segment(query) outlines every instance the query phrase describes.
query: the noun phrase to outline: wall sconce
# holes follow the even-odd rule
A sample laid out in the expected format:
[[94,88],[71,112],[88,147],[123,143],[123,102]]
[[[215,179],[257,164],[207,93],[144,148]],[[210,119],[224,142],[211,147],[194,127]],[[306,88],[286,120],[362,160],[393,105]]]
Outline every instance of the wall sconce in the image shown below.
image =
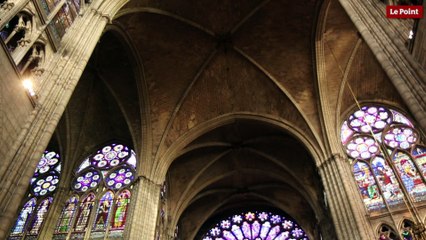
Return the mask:
[[37,104],[36,103],[37,96],[34,90],[32,81],[29,79],[24,79],[22,83],[23,85],[30,97],[30,99],[33,105]]

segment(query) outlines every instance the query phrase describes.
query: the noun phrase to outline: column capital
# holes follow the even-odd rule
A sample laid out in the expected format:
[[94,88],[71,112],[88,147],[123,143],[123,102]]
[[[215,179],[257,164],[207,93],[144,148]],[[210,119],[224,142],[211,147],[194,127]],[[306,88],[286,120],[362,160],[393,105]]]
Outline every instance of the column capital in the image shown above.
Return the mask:
[[330,163],[341,162],[345,163],[349,161],[346,161],[347,158],[345,157],[340,153],[332,153],[329,157],[322,161],[321,162],[318,166],[318,169],[322,170],[325,166],[329,165]]

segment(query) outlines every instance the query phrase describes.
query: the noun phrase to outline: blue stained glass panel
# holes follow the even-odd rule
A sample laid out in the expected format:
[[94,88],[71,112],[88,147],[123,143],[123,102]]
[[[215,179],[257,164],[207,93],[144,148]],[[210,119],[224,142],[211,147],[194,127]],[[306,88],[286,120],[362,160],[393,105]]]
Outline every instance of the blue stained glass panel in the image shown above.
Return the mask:
[[54,198],[50,197],[41,202],[38,207],[34,217],[32,221],[31,227],[29,231],[29,234],[32,235],[36,235],[38,234],[43,223],[46,217],[46,215],[51,204]]
[[382,156],[377,156],[372,162],[372,168],[375,175],[378,181],[384,197],[387,202],[389,206],[395,205],[403,203],[403,193],[400,187],[395,175],[393,171],[389,165]]
[[32,198],[24,205],[20,213],[16,222],[15,223],[14,227],[13,227],[10,235],[13,236],[19,236],[23,234],[24,232],[25,227],[33,212],[36,206],[36,199],[34,198]]

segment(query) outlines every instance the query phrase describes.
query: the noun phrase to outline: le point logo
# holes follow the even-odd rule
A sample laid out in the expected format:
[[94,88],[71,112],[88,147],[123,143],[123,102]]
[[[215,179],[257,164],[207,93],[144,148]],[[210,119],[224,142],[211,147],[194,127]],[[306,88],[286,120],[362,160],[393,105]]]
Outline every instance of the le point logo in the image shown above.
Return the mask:
[[387,18],[423,18],[423,6],[419,5],[420,6],[387,6],[386,9],[386,14]]

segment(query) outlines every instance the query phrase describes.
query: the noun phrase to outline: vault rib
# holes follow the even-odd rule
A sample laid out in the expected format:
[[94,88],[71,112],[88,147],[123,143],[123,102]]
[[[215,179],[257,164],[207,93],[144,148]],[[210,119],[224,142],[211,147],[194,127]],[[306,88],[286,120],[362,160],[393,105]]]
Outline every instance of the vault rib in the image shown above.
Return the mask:
[[265,5],[271,1],[269,0],[265,0],[262,2],[257,6],[248,14],[239,22],[231,29],[230,33],[233,34],[245,23],[256,13]]
[[198,24],[190,20],[170,12],[155,8],[147,7],[137,7],[139,8],[125,9],[124,9],[118,13],[116,15],[114,19],[116,19],[125,15],[137,13],[148,13],[155,14],[171,18],[185,24],[194,28],[212,37],[215,37],[216,35],[213,31]]
[[[315,138],[317,144],[321,144],[321,139],[317,132],[315,131],[311,121],[307,120],[309,119],[299,107],[295,100],[283,86],[279,83],[275,77],[264,68],[252,58],[242,50],[235,46],[233,46],[233,49],[238,53],[245,59],[262,72],[279,90],[284,93],[284,94],[290,101],[298,111],[308,126],[311,132]],[[322,146],[321,149],[323,149]]]
[[182,106],[184,101],[190,92],[191,92],[192,88],[200,77],[208,65],[214,57],[218,51],[216,48],[215,48],[206,59],[198,70],[193,79],[189,84],[185,91],[180,98],[174,109],[172,114],[162,135],[156,151],[154,159],[157,159],[164,144],[166,138],[179,111]]

